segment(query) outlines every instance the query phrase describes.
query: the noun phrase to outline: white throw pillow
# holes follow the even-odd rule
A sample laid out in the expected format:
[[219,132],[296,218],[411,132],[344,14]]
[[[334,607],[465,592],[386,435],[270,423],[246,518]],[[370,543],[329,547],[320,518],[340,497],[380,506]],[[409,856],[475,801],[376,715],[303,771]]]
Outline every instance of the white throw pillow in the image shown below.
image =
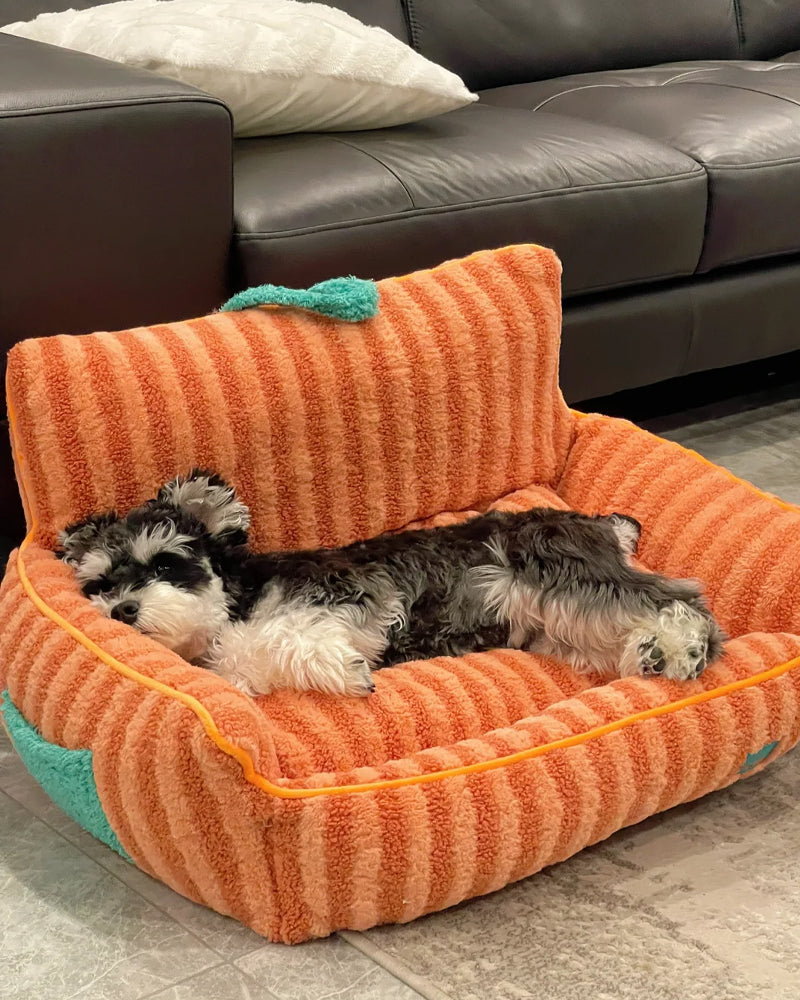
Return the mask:
[[191,84],[224,101],[232,111],[236,135],[247,136],[304,131],[359,130],[402,124],[439,114],[478,100],[456,75],[419,55],[383,29],[367,26],[344,12],[319,3],[301,3],[294,0],[126,0],[83,10],[44,14],[29,22],[17,22],[0,29],[8,33],[88,53],[144,69]]

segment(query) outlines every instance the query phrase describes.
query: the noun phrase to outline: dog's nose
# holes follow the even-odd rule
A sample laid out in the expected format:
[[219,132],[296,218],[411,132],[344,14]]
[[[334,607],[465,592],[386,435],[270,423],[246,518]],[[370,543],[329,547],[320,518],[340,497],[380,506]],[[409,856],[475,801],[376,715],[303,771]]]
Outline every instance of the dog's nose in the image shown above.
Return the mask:
[[111,610],[110,614],[111,618],[118,620],[130,625],[135,622],[139,611],[139,603],[134,600],[126,600],[115,605]]

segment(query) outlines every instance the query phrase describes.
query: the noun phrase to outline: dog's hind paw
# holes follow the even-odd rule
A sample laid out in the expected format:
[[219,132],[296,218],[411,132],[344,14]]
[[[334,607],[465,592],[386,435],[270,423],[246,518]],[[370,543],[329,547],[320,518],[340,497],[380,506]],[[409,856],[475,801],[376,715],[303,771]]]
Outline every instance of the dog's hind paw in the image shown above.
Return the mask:
[[709,656],[709,638],[710,620],[695,609],[681,602],[675,602],[662,610],[653,624],[652,630],[642,629],[630,638],[629,643],[635,662],[634,672],[646,676],[657,676],[675,680],[689,680],[698,678],[707,665]]

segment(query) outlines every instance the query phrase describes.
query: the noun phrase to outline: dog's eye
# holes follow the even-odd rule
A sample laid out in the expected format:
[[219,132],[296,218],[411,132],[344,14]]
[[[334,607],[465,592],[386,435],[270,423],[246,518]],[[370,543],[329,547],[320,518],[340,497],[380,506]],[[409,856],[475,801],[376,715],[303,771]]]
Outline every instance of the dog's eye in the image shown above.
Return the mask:
[[102,593],[106,593],[113,589],[114,583],[105,576],[94,580],[86,582],[82,587],[85,596],[87,597]]
[[149,569],[157,573],[166,573],[174,569],[178,558],[174,554],[166,553],[159,553],[153,557],[149,564]]

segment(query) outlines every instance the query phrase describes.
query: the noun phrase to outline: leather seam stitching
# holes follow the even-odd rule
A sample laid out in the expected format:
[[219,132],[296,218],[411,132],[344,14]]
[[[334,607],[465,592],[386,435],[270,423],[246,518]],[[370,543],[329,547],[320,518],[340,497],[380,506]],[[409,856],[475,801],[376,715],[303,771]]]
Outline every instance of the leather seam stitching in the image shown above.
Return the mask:
[[189,103],[206,104],[223,108],[231,118],[231,111],[225,103],[208,95],[198,94],[196,95],[162,95],[146,98],[130,98],[70,105],[57,105],[42,107],[15,109],[0,111],[0,119],[53,114],[62,114],[109,109],[119,107],[134,107],[146,105]]
[[733,0],[732,5],[735,19],[739,48],[739,54],[741,58],[744,54],[746,42],[746,37],[744,27],[744,21],[741,0]]
[[628,89],[624,85],[607,83],[608,84],[595,83],[597,84],[586,84],[570,88],[562,91],[547,98],[529,109],[534,113],[539,111],[548,104],[554,100],[572,93],[588,89]]
[[412,48],[418,52],[420,51],[419,26],[414,8],[414,0],[402,0],[402,5],[405,12],[409,30],[409,34]]
[[[686,72],[659,83],[643,84],[639,85],[618,83],[588,84],[567,89],[553,95],[536,105],[530,108],[530,112],[537,112],[551,102],[567,95],[589,89],[602,89],[632,91],[637,90],[645,91],[667,86],[691,76],[706,72],[718,72],[728,67],[720,67],[712,70],[707,69],[700,69]],[[800,105],[800,101],[778,94],[768,93],[753,87],[738,84],[726,83],[710,79],[697,81],[698,86],[713,86],[750,93],[754,93],[790,104],[796,107]],[[615,128],[624,128],[638,135],[642,134],[628,126],[620,125],[611,125]],[[568,117],[580,117],[564,112],[557,112]],[[678,148],[670,145],[669,148]]]
[[712,86],[751,93],[759,94],[759,95],[784,102],[796,107],[800,106],[800,101],[778,94],[766,93],[766,92],[755,88],[737,84],[726,83],[713,80],[705,80],[700,82],[700,86]]
[[526,203],[554,196],[591,194],[597,191],[620,190],[650,185],[656,185],[693,180],[707,174],[702,165],[698,164],[697,169],[677,174],[655,178],[642,178],[626,182],[614,182],[589,186],[564,187],[534,194],[514,195],[500,198],[415,209],[411,211],[397,212],[361,219],[330,223],[321,226],[301,227],[267,233],[263,232],[237,234],[239,241],[270,239],[357,227],[421,216],[473,210],[497,205]]
[[746,263],[756,262],[767,259],[776,259],[776,267],[786,262],[780,259],[797,255],[798,249],[790,249],[788,250],[779,250],[767,251],[762,253],[722,260],[721,262],[710,267],[702,267],[702,259],[699,263],[696,274],[714,276],[722,269]]
[[794,156],[768,161],[760,161],[755,163],[743,164],[706,164],[704,165],[709,173],[716,171],[743,171],[755,169],[767,169],[773,167],[777,167],[800,163],[800,157]]
[[367,156],[386,170],[400,185],[408,197],[411,208],[415,210],[417,207],[414,202],[411,192],[405,183],[395,170],[371,152],[360,147],[354,143],[349,142],[335,135],[331,135],[327,137],[333,141],[355,150]]

